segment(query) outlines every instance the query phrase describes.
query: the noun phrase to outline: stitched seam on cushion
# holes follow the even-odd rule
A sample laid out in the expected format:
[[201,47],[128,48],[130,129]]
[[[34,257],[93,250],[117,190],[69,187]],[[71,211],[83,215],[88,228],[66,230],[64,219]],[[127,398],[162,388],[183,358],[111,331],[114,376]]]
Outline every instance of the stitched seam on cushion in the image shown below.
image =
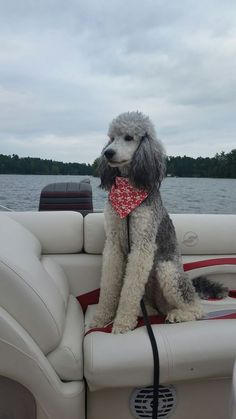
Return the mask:
[[35,291],[33,287],[26,282],[22,276],[11,267],[5,262],[1,260],[0,262],[8,268],[18,276],[23,282],[26,285],[32,290],[34,294],[36,294],[45,307],[47,312],[48,312],[52,319],[55,324],[58,335],[58,338],[60,338],[60,331],[56,321],[53,315],[46,304],[37,292]]

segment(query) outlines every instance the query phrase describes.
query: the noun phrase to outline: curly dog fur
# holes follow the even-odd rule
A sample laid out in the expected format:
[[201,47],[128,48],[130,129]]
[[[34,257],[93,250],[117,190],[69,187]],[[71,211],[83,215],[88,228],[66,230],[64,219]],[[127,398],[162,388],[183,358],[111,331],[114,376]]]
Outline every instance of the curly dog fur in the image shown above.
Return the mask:
[[103,150],[100,165],[101,187],[110,190],[114,182],[116,176],[128,177],[131,184],[136,188],[142,188],[149,192],[148,197],[129,215],[130,231],[130,254],[128,251],[127,220],[120,218],[108,200],[105,207],[105,219],[106,241],[103,256],[103,261],[100,300],[91,327],[102,327],[114,320],[112,333],[123,333],[135,328],[140,309],[140,301],[143,296],[148,304],[166,316],[168,322],[181,322],[202,318],[203,312],[199,299],[192,282],[184,272],[180,253],[173,224],[163,204],[159,190],[165,171],[165,155],[162,145],[157,139],[154,126],[148,117],[139,112],[128,112],[120,115],[112,121],[108,131],[109,141]]

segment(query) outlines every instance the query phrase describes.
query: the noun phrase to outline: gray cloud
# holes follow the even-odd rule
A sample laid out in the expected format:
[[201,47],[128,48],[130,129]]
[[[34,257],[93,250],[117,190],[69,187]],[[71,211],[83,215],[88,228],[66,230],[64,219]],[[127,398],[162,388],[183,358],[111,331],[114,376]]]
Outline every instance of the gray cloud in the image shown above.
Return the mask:
[[220,0],[201,1],[185,0],[181,2],[165,2],[158,0],[120,2],[116,0],[107,1],[103,0],[78,1],[46,0],[37,2],[10,0],[6,2],[0,0],[0,153],[40,156],[68,161],[83,161],[92,162],[99,153],[105,141],[108,124],[117,113],[138,109],[150,115],[156,125],[159,136],[165,145],[168,154],[210,155],[222,150],[229,151],[235,147],[236,65],[236,33],[235,29],[236,3],[230,0],[223,4]]

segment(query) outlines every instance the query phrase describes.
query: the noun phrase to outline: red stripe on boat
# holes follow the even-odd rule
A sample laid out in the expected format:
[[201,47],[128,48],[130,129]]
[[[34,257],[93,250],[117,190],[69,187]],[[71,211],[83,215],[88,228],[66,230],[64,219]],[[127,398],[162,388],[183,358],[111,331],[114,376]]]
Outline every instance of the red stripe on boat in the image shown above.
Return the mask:
[[234,257],[230,258],[219,258],[204,260],[191,262],[189,263],[184,263],[183,265],[184,271],[194,270],[195,269],[213,266],[226,265],[236,265],[236,258]]

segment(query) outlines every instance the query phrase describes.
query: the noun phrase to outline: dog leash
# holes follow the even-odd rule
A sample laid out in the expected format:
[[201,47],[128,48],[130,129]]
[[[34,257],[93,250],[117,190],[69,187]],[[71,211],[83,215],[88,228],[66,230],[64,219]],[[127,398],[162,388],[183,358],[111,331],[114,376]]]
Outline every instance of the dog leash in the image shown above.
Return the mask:
[[[152,419],[158,419],[158,415],[159,393],[160,370],[159,354],[157,343],[154,335],[152,327],[150,323],[145,304],[143,298],[142,298],[140,303],[144,321],[150,341],[152,349],[154,370],[153,373],[153,394],[152,415]],[[127,215],[127,227],[128,249],[129,254],[131,249],[130,242],[130,230],[129,226],[130,220],[129,215]]]

